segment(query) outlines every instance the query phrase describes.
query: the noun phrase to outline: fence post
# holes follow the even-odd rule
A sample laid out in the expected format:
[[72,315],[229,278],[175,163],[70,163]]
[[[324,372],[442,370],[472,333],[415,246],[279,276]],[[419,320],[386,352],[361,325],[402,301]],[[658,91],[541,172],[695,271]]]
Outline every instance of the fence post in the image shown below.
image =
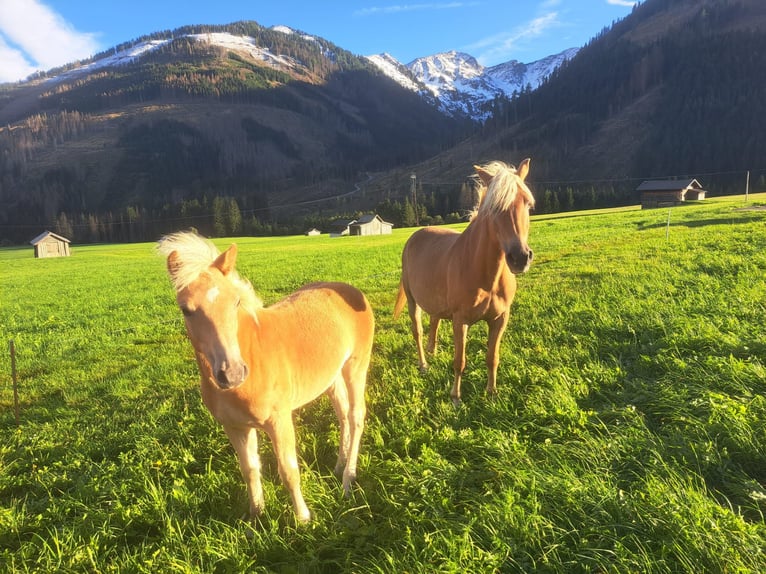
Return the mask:
[[15,354],[15,348],[14,341],[10,340],[9,348],[10,347],[11,364],[14,399],[14,410],[16,426],[20,426],[19,409],[18,382],[17,378]]

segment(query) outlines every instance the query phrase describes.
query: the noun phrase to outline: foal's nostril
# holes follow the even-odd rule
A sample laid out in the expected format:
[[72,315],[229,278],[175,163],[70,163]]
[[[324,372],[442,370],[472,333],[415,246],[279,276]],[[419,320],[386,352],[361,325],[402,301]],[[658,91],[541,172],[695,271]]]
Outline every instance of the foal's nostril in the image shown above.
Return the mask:
[[533,251],[530,247],[528,250],[528,261],[530,262],[532,261],[534,256]]

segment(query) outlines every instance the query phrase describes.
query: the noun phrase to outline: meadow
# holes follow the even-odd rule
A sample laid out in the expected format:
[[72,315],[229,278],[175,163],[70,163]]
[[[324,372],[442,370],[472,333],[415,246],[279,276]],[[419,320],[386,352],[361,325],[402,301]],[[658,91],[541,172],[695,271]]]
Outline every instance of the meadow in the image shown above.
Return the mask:
[[[426,375],[419,374],[407,317],[392,320],[402,246],[413,229],[395,230],[392,236],[344,238],[314,237],[238,238],[238,268],[268,305],[311,280],[343,280],[362,288],[374,307],[377,329],[368,389],[368,416],[359,464],[359,481],[350,498],[343,498],[340,482],[333,474],[338,434],[330,402],[324,397],[296,413],[303,491],[315,520],[297,526],[266,436],[261,442],[266,509],[258,525],[243,519],[248,503],[232,447],[199,398],[197,369],[163,261],[149,244],[73,246],[70,258],[35,260],[30,247],[0,249],[0,572],[563,572],[705,572],[758,573],[766,570],[766,210],[747,209],[743,197],[727,197],[664,210],[628,209],[533,217],[530,238],[536,260],[522,277],[502,347],[497,399],[484,397],[486,329],[482,323],[470,328],[462,407],[454,408],[449,396],[452,357],[451,328],[442,326],[440,348]],[[9,344],[15,345],[21,424],[15,422]],[[750,195],[749,207],[766,205],[766,194]],[[215,240],[221,249],[232,241]]]

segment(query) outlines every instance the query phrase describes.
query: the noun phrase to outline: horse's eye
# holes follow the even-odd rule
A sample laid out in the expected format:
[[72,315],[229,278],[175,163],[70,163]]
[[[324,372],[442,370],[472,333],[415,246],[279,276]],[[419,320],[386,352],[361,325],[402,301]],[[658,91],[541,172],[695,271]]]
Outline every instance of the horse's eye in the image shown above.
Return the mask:
[[181,309],[183,315],[189,317],[187,316],[191,316],[192,312],[187,306],[182,306]]
[[242,298],[238,297],[235,304],[237,308],[238,307],[241,305],[241,299]]

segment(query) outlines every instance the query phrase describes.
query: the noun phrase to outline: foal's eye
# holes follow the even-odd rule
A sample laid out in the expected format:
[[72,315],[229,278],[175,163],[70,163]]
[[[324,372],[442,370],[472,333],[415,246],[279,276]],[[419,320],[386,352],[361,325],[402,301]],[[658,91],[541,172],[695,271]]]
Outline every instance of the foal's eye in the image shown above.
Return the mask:
[[181,311],[183,315],[188,317],[189,316],[193,313],[192,312],[188,307],[184,306],[182,306],[181,309]]
[[235,306],[238,307],[240,307],[241,303],[241,299],[239,296],[236,300]]

